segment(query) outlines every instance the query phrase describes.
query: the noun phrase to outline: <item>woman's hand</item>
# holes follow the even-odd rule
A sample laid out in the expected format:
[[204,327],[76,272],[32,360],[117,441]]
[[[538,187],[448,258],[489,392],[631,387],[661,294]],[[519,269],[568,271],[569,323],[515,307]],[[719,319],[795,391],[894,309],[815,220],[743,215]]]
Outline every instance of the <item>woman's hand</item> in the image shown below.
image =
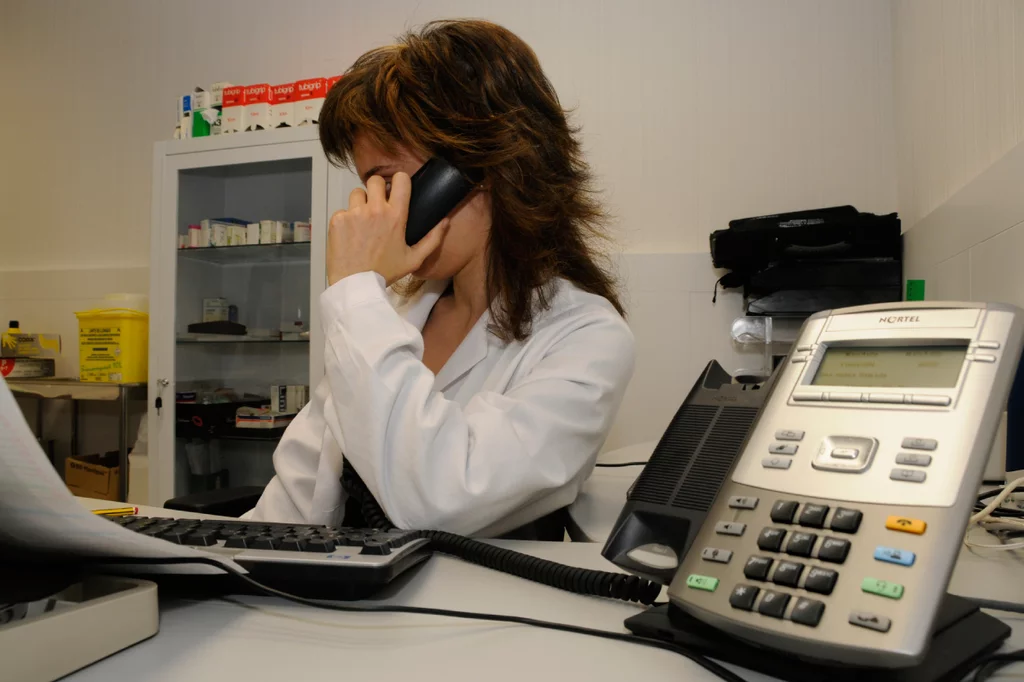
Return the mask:
[[430,254],[438,248],[450,221],[447,217],[411,248],[405,243],[405,234],[411,190],[411,181],[408,174],[399,172],[392,177],[389,197],[384,179],[374,175],[366,182],[366,191],[359,187],[351,192],[348,209],[337,211],[330,219],[327,248],[327,273],[330,286],[349,275],[372,270],[383,276],[388,286],[419,268]]

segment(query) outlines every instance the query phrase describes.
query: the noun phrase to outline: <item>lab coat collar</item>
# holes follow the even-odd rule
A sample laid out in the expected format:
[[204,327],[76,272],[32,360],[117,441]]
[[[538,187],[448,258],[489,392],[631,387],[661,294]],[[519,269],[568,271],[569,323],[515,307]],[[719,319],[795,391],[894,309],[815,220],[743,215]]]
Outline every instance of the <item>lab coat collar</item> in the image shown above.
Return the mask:
[[[492,341],[498,341],[488,330],[491,320],[489,308],[482,315],[442,368],[435,378],[434,390],[443,391],[486,358]],[[426,282],[417,292],[397,305],[397,310],[406,320],[422,332],[425,323],[433,307],[448,287],[449,280],[435,280]]]

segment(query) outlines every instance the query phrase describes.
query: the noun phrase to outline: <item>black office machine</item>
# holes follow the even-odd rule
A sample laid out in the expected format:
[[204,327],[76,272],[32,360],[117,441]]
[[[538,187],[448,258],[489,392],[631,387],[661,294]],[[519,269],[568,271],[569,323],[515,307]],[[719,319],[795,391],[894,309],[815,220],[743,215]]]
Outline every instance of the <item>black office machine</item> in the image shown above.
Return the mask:
[[852,205],[732,220],[727,229],[711,232],[710,249],[714,267],[730,270],[719,282],[724,288],[743,287],[747,314],[802,317],[824,310],[902,300],[902,242],[900,221],[896,214],[881,215],[859,212]]
[[604,553],[617,564],[642,576],[670,581],[669,605],[626,622],[637,633],[671,638],[749,667],[790,679],[944,680],[1005,640],[1009,628],[964,600],[945,595],[995,432],[1021,354],[1024,318],[1016,307],[991,304],[918,302],[867,306],[819,313],[807,319],[791,353],[756,399],[732,410],[759,410],[755,416],[735,411],[730,417],[731,439],[719,427],[725,408],[708,420],[704,405],[741,405],[742,391],[728,390],[723,378],[710,382],[714,363],[686,400],[633,489]]

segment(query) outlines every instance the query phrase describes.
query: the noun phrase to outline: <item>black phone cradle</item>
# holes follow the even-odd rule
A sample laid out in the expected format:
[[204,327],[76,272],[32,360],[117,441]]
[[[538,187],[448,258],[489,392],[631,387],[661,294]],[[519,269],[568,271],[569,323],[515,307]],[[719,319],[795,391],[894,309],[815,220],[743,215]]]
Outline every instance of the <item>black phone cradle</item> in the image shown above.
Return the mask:
[[721,632],[670,605],[656,606],[625,621],[626,627],[635,634],[670,642],[724,663],[732,664],[790,682],[866,682],[958,682],[980,663],[985,656],[996,651],[1010,634],[1010,628],[998,619],[980,611],[976,605],[967,599],[947,594],[937,614],[935,631],[926,658],[916,666],[897,669],[868,668],[806,659],[757,646]]

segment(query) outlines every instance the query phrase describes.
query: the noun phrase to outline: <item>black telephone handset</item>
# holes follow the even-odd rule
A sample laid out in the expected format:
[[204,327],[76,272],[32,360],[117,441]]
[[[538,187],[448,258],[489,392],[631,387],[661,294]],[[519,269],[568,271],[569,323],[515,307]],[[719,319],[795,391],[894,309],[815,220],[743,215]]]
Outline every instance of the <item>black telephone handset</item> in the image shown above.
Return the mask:
[[406,230],[406,243],[411,246],[419,241],[451,212],[473,189],[474,185],[462,172],[440,157],[432,157],[411,177],[411,193]]

